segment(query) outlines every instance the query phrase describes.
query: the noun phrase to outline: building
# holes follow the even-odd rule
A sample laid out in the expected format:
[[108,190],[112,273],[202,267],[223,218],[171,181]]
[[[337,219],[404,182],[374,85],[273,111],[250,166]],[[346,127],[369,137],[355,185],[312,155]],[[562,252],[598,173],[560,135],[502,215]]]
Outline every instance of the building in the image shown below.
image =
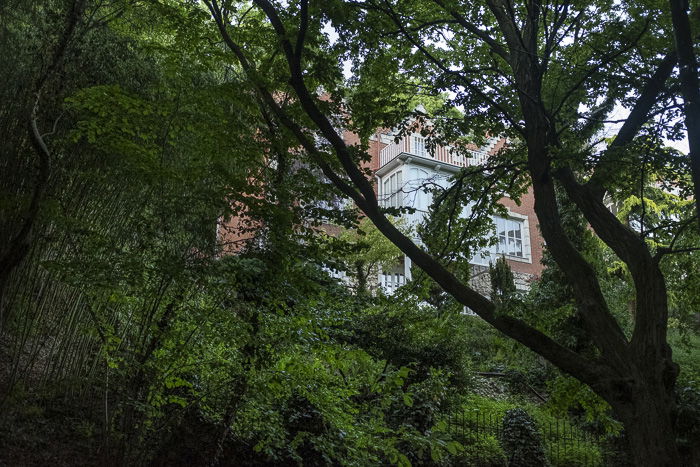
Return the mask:
[[[378,131],[370,140],[370,168],[375,175],[378,199],[386,206],[398,207],[405,206],[415,208],[415,212],[404,216],[408,225],[414,225],[424,220],[432,201],[430,192],[420,188],[428,182],[447,187],[450,177],[464,167],[483,164],[489,157],[502,149],[506,142],[504,138],[493,137],[481,148],[474,147],[469,150],[470,157],[459,155],[442,145],[429,149],[426,139],[418,132],[399,138],[390,131]],[[539,233],[534,208],[534,199],[531,189],[522,197],[520,207],[512,199],[504,198],[499,201],[508,209],[507,217],[493,217],[494,233],[497,237],[496,245],[477,253],[469,260],[473,268],[471,286],[487,295],[490,291],[490,281],[487,267],[499,256],[504,256],[513,271],[517,289],[528,290],[530,282],[541,275],[542,239]],[[405,257],[394,269],[380,271],[378,275],[379,284],[388,294],[411,279],[411,260]],[[345,133],[346,144],[357,143],[357,135]]]
[[[425,220],[432,201],[430,193],[422,188],[427,182],[447,187],[451,177],[464,167],[482,164],[504,147],[505,138],[491,137],[481,149],[474,146],[468,150],[469,158],[452,151],[448,146],[429,147],[425,138],[418,132],[400,137],[390,131],[379,130],[371,137],[369,143],[369,168],[375,177],[375,188],[379,200],[386,206],[415,208],[415,212],[403,215],[409,227]],[[507,197],[499,201],[509,210],[506,217],[493,217],[495,245],[474,254],[469,260],[472,266],[471,286],[487,296],[490,292],[489,264],[501,256],[505,257],[514,275],[517,289],[527,290],[531,281],[540,276],[542,269],[542,239],[539,233],[534,208],[534,197],[530,189],[521,199],[520,206]],[[245,217],[245,207],[241,207],[239,216],[226,221],[222,219],[217,227],[217,237],[223,250],[221,254],[235,254],[244,245],[256,240],[261,225]],[[377,286],[390,294],[411,279],[411,260],[405,257],[392,268],[385,268],[376,274]],[[353,145],[359,142],[358,135],[346,131],[342,134],[346,144]],[[331,270],[332,275],[341,280],[351,282],[345,271]],[[339,231],[337,226],[327,225],[322,229],[330,233]]]

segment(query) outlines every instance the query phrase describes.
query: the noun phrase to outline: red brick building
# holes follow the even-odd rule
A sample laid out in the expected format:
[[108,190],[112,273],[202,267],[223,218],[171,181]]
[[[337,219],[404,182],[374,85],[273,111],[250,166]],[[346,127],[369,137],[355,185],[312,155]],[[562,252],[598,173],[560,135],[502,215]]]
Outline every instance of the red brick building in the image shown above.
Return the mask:
[[[418,132],[398,138],[389,131],[378,131],[369,141],[369,167],[375,176],[375,190],[381,203],[393,207],[408,206],[416,209],[415,213],[404,215],[408,224],[420,223],[425,217],[432,200],[429,191],[421,188],[427,182],[447,187],[451,176],[457,173],[461,168],[481,164],[504,147],[506,139],[497,137],[489,138],[483,147],[472,146],[465,151],[454,151],[448,146],[429,147],[425,138]],[[512,199],[504,198],[499,201],[509,210],[506,217],[493,216],[495,245],[474,254],[470,259],[473,269],[471,283],[476,289],[487,295],[490,291],[488,265],[500,256],[505,257],[515,275],[516,285],[519,289],[527,289],[530,282],[542,273],[542,241],[534,211],[534,197],[530,189],[521,199],[519,207]],[[218,225],[218,237],[223,246],[223,254],[232,254],[240,250],[241,246],[255,238],[255,224],[241,216]],[[379,271],[377,280],[380,285],[388,294],[411,278],[411,259],[405,258],[393,268]],[[345,132],[343,136],[348,145],[359,144],[359,139],[355,133]]]
[[[420,186],[426,186],[426,181],[445,187],[449,184],[449,178],[464,167],[483,164],[488,158],[501,150],[506,143],[505,138],[492,137],[481,148],[474,146],[465,151],[454,151],[451,147],[441,146],[429,148],[426,139],[418,132],[401,137],[397,142],[396,136],[387,131],[379,131],[370,139],[369,148],[370,159],[369,167],[375,175],[375,189],[380,200],[384,205],[393,207],[408,206],[417,209],[414,214],[405,215],[409,224],[421,222],[425,218],[432,196]],[[485,293],[489,292],[488,264],[500,256],[504,256],[515,274],[517,288],[527,289],[531,280],[540,276],[542,269],[542,241],[534,211],[534,199],[531,189],[521,198],[519,207],[512,199],[504,198],[500,201],[509,211],[506,217],[493,216],[496,245],[474,255],[470,260],[473,265],[472,285]],[[379,275],[379,284],[389,292],[410,280],[410,261],[407,257],[402,264],[389,271],[382,271]],[[359,141],[355,134],[347,133],[343,136],[347,144],[355,144]]]

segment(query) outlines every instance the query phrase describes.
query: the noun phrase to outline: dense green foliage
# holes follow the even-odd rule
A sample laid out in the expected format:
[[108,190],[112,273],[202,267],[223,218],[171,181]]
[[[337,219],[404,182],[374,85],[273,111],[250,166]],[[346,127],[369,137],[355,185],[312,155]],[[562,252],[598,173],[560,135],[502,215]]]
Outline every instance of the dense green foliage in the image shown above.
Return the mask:
[[523,409],[514,409],[506,412],[503,422],[503,431],[502,435],[504,449],[508,459],[509,464],[527,466],[537,466],[548,465],[545,456],[537,425],[531,417]]
[[[0,6],[0,245],[0,267],[0,464],[179,465],[523,465],[522,458],[540,465],[581,465],[604,458],[600,443],[592,440],[568,448],[561,439],[537,434],[536,428],[553,425],[615,440],[623,429],[606,402],[584,385],[472,315],[417,269],[414,281],[389,298],[375,287],[378,268],[392,265],[401,254],[319,171],[319,160],[336,168],[329,142],[314,134],[320,154],[312,154],[261,99],[260,89],[272,92],[280,106],[306,129],[315,127],[293,95],[275,35],[261,11],[245,2],[231,6],[226,20],[261,69],[249,71],[225,46],[209,11],[199,2],[107,0],[49,0],[37,2],[10,1]],[[513,136],[512,126],[484,104],[493,98],[509,109],[517,108],[515,96],[498,90],[509,85],[489,61],[500,62],[458,34],[442,38],[451,46],[467,47],[485,71],[473,85],[487,90],[480,98],[463,91],[448,72],[437,78],[428,61],[387,29],[395,26],[380,8],[360,9],[351,2],[312,2],[303,69],[309,86],[324,90],[323,110],[361,137],[350,153],[356,163],[367,159],[367,141],[377,127],[396,127],[402,135],[430,116],[437,125],[427,135],[431,144],[480,141],[488,130]],[[692,248],[697,243],[683,162],[660,141],[680,135],[677,123],[646,129],[637,147],[620,154],[629,169],[611,194],[620,219],[642,231],[652,250]],[[517,144],[494,158],[492,170],[460,173],[449,188],[435,188],[430,220],[416,229],[426,248],[461,279],[470,278],[469,254],[492,243],[489,215],[505,211],[498,201],[505,193],[517,200],[527,189],[523,147]],[[691,458],[700,427],[699,252],[690,251],[660,260],[668,281],[672,346],[681,369],[678,394],[678,444]],[[521,318],[581,355],[597,356],[562,272],[548,255],[544,274],[528,293],[517,292],[507,262],[501,258],[491,267],[492,296],[500,315]],[[632,332],[634,296],[630,272],[594,235],[562,196],[562,216],[572,240],[594,266],[611,309],[627,336]],[[581,25],[599,46],[642,33],[634,17],[608,21],[598,29],[592,14]],[[566,45],[547,80],[579,80],[578,66],[600,57],[598,48],[576,50]],[[503,435],[469,426],[454,429],[448,422],[466,413],[492,414]],[[578,104],[595,105],[597,94],[588,92],[615,68],[611,64],[575,93]],[[428,24],[443,22],[428,3],[410,1],[401,6]],[[430,49],[455,67],[464,65],[456,52],[435,42]],[[639,55],[652,54],[663,34],[655,32],[638,43]],[[576,146],[588,129],[573,125],[564,132],[566,146]],[[606,97],[627,102],[633,85],[622,81]],[[547,89],[547,102],[562,98],[554,85]],[[470,203],[471,219],[453,216]],[[658,183],[676,179],[675,195]],[[429,25],[422,32],[436,41],[440,33]],[[343,77],[341,61],[351,65],[353,76]],[[632,60],[641,75],[650,67]],[[577,168],[592,163],[582,153]],[[337,271],[347,273],[348,283],[337,280]],[[562,114],[575,114],[574,104],[565,106]],[[283,21],[296,19],[291,5]]]

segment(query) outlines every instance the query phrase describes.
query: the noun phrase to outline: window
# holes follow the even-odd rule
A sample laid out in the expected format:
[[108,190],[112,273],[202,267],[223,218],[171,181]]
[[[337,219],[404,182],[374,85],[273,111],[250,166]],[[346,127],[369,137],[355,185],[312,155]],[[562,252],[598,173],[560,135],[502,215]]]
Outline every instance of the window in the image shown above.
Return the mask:
[[403,186],[402,175],[402,171],[398,171],[385,179],[383,189],[385,207],[401,207],[403,197],[401,192]]
[[411,192],[413,193],[413,197],[409,199],[409,204],[412,200],[412,207],[420,211],[427,211],[432,201],[432,195],[424,185],[425,183],[429,181],[429,177],[428,172],[422,169],[412,168],[410,172],[411,176],[410,175]]
[[520,257],[524,257],[523,246],[523,222],[518,220],[496,217],[495,220],[498,242],[496,246],[497,253]]
[[412,144],[413,154],[417,155],[421,157],[428,157],[426,150],[425,142],[425,138],[417,136],[412,136]]

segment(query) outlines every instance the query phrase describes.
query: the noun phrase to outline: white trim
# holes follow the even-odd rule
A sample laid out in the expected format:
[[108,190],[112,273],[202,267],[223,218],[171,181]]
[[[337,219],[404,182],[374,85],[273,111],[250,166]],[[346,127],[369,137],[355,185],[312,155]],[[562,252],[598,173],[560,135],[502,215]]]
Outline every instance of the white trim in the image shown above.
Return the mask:
[[522,245],[523,255],[522,257],[503,253],[497,253],[497,255],[502,255],[508,260],[525,263],[532,264],[531,238],[529,226],[529,219],[527,215],[514,212],[508,208],[507,216],[506,219],[511,219],[519,221],[522,223]]

